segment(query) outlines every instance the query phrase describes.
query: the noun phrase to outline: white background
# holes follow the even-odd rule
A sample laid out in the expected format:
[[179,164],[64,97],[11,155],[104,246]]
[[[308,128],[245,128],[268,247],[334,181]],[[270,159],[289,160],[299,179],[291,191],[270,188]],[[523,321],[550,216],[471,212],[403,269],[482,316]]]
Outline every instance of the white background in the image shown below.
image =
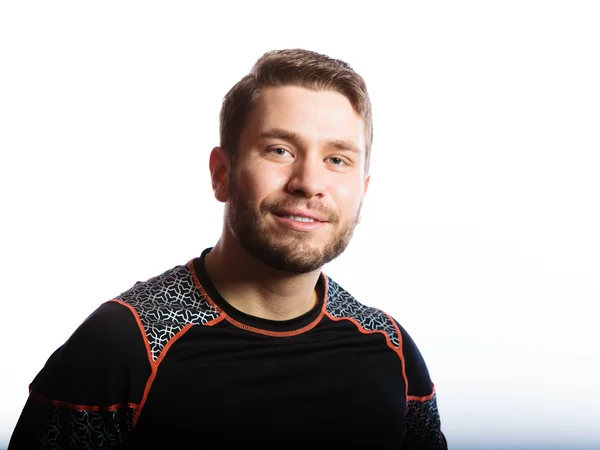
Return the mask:
[[196,256],[219,237],[222,206],[212,196],[208,168],[209,150],[218,143],[218,113],[223,96],[265,50],[302,46],[346,60],[367,80],[372,97],[375,125],[371,182],[362,221],[347,252],[327,267],[326,272],[360,300],[393,313],[417,341],[436,384],[443,428],[452,449],[600,448],[600,368],[597,306],[600,294],[600,3],[592,1],[442,1],[418,2],[256,1],[249,2],[119,1],[89,2],[3,2],[0,6],[0,266],[2,295],[0,339],[4,342],[0,365],[0,447],[5,446],[27,397],[28,385],[57,346],[100,304],[140,281]]

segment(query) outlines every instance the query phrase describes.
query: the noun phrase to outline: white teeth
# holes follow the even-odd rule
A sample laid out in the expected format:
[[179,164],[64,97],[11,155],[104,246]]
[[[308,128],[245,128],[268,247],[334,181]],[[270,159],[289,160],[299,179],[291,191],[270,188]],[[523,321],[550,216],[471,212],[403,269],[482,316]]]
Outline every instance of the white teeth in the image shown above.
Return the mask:
[[315,222],[315,220],[311,218],[299,216],[290,215],[286,215],[282,217],[284,217],[292,219],[297,221],[304,222]]

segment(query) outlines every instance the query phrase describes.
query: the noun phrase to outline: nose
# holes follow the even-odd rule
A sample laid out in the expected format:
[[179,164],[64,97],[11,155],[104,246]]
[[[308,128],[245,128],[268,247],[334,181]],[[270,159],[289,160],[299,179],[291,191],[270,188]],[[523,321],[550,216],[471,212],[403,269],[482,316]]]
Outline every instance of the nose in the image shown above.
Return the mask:
[[300,196],[306,198],[320,198],[324,196],[325,190],[325,174],[323,165],[318,161],[311,158],[306,158],[297,161],[292,165],[290,177],[287,187],[288,192],[296,196]]

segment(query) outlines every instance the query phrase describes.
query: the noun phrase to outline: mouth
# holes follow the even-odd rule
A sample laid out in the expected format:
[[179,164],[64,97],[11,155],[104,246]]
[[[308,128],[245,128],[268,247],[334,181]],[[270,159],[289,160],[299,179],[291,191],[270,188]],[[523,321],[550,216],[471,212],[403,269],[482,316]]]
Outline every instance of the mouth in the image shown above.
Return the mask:
[[292,208],[278,209],[272,211],[276,216],[298,222],[307,223],[324,223],[330,221],[327,216],[321,213],[317,212],[313,210],[306,210],[301,208],[293,207]]
[[308,223],[322,222],[324,221],[317,220],[311,217],[295,215],[287,214],[289,215],[283,214],[275,214],[280,217],[285,218],[299,222]]
[[273,213],[279,224],[289,229],[290,229],[302,232],[311,232],[320,229],[328,223],[325,217],[317,213],[304,211],[274,211]]

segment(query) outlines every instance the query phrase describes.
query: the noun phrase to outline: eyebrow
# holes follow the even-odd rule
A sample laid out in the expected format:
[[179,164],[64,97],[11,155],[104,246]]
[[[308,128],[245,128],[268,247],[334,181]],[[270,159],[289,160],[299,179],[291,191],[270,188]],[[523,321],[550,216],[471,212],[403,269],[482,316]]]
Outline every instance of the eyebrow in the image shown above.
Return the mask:
[[[260,137],[265,138],[276,138],[294,142],[301,145],[306,145],[306,140],[302,136],[295,132],[294,132],[280,128],[271,128],[260,133]],[[341,150],[347,150],[356,153],[363,153],[356,145],[349,141],[345,140],[334,140],[328,142],[327,145]]]

